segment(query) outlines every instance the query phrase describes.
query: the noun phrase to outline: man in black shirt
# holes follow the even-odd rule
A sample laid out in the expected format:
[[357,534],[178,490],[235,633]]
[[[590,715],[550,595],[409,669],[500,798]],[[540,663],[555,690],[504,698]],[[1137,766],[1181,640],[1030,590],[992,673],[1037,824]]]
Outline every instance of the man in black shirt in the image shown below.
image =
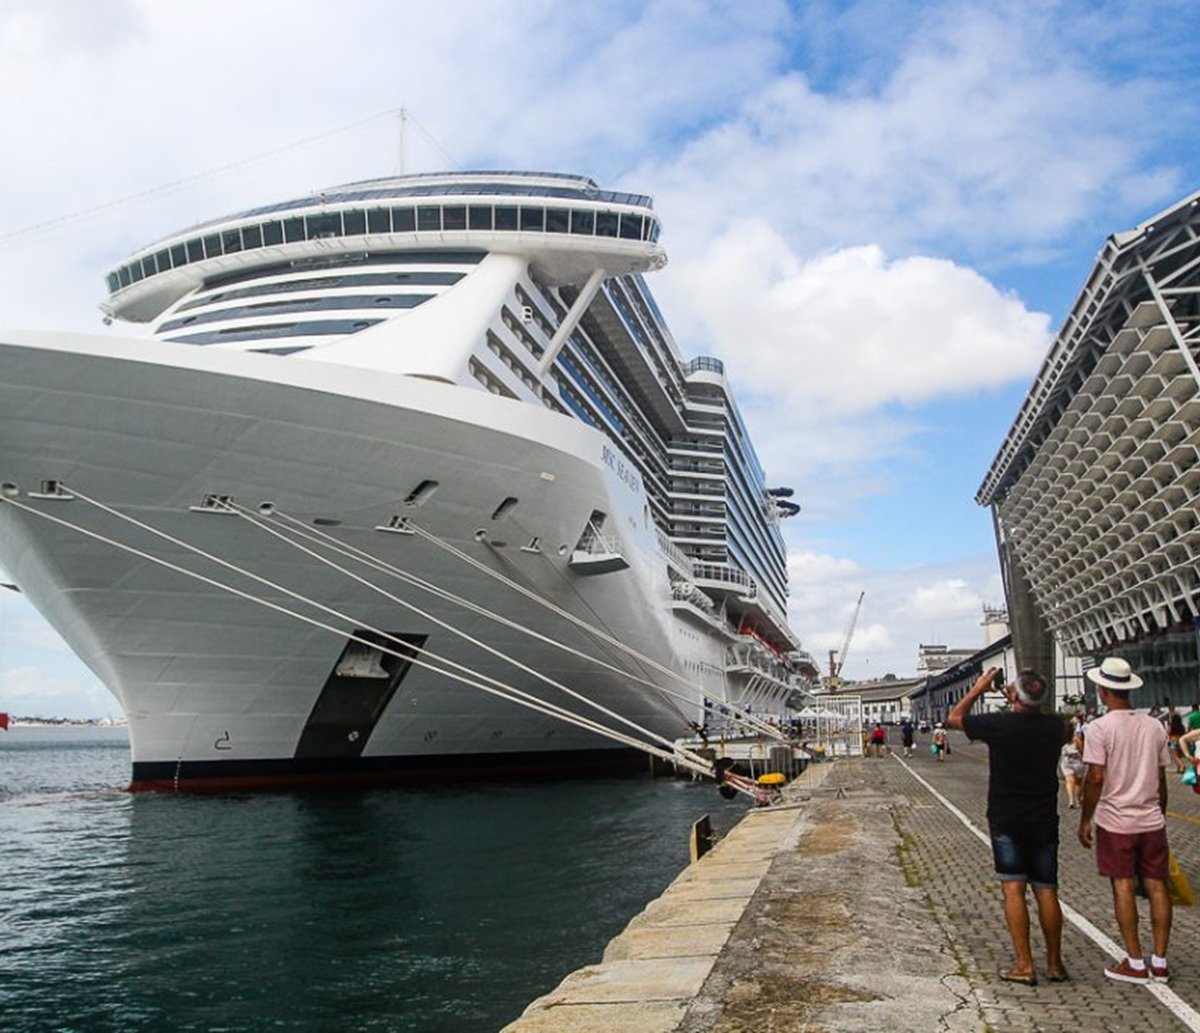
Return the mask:
[[[1003,887],[1005,918],[1016,956],[1013,966],[1000,972],[1000,978],[1032,986],[1038,983],[1032,956],[1025,885],[1033,887],[1040,924],[1046,944],[1048,977],[1053,983],[1068,979],[1061,957],[1062,914],[1057,895],[1058,855],[1058,764],[1061,748],[1068,735],[1068,726],[1060,717],[1040,711],[1047,694],[1046,681],[1034,671],[1022,671],[1015,685],[1006,685],[998,668],[989,668],[949,713],[947,723],[975,740],[989,744],[988,820],[997,875]],[[1003,691],[1011,709],[1007,713],[971,714],[971,709],[983,693],[991,686]]]

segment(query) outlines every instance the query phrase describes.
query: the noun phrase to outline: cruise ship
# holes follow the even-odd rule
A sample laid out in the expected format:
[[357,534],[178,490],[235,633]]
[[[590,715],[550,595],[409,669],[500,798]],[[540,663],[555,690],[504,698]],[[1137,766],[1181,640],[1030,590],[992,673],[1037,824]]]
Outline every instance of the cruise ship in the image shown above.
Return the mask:
[[718,359],[683,359],[642,277],[666,263],[651,198],[601,189],[585,176],[515,172],[405,175],[355,183],[213,220],[140,249],[108,274],[104,320],[136,324],[131,335],[0,332],[0,566],[122,704],[130,726],[133,788],[190,790],[285,786],[343,780],[472,777],[486,773],[586,771],[632,761],[649,742],[661,749],[737,715],[762,722],[800,707],[818,672],[786,621],[787,567],[779,521],[799,511],[789,488],[769,487]]

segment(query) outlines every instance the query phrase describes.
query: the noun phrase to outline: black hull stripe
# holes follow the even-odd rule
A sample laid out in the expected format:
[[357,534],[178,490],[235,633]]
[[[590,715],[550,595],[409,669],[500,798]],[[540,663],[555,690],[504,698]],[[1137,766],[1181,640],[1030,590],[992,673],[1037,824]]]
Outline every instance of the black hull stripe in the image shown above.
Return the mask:
[[134,762],[130,787],[132,791],[212,792],[332,787],[359,787],[415,782],[484,781],[511,778],[588,777],[625,771],[646,770],[650,762],[646,754],[634,749],[606,749],[602,750],[450,755],[334,758],[294,758],[250,760]]

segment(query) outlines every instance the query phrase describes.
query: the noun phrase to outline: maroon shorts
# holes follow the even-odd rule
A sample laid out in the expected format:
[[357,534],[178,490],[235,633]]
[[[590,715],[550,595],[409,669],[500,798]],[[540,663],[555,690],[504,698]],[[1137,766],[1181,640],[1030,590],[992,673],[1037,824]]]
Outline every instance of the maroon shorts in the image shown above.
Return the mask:
[[1168,859],[1169,853],[1165,827],[1156,830],[1131,834],[1121,834],[1095,826],[1095,843],[1098,872],[1102,876],[1113,878],[1132,878],[1139,876],[1145,879],[1166,880],[1168,876]]

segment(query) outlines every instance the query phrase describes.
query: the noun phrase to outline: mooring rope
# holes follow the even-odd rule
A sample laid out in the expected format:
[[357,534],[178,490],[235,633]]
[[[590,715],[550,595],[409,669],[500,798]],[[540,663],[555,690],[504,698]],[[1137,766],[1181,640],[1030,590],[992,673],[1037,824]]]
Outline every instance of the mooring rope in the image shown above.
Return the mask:
[[[271,515],[278,516],[289,523],[296,533],[308,541],[321,543],[337,553],[354,559],[375,570],[455,604],[508,628],[533,638],[540,642],[610,671],[624,678],[642,685],[669,699],[693,706],[697,698],[683,695],[651,681],[625,668],[617,666],[602,658],[589,654],[435,585],[349,544],[342,542],[320,530],[311,528],[296,518],[275,509]],[[368,581],[362,582],[390,599],[396,599]],[[246,507],[235,506],[239,511],[248,517],[252,515]],[[686,719],[680,710],[673,707],[684,723]],[[335,569],[344,570],[335,564]]]
[[[639,660],[687,687],[707,696],[707,688],[683,675],[574,615],[501,573],[475,559],[455,546],[415,524],[409,524],[416,534],[489,576],[593,636]],[[726,701],[721,704],[729,709],[737,722],[768,736],[784,741],[786,737],[774,726]]]
[[[681,746],[666,750],[569,710],[411,643],[401,641],[364,621],[358,621],[343,613],[273,582],[103,504],[62,483],[64,492],[198,556],[356,626],[362,627],[401,648],[393,649],[179,565],[80,525],[26,505],[8,496],[0,496],[2,500],[22,511],[44,519],[245,600],[369,647],[469,686],[640,750],[708,777],[714,777],[713,765],[704,758]],[[440,667],[423,657],[429,657],[449,667]],[[639,728],[645,734],[655,734]]]

